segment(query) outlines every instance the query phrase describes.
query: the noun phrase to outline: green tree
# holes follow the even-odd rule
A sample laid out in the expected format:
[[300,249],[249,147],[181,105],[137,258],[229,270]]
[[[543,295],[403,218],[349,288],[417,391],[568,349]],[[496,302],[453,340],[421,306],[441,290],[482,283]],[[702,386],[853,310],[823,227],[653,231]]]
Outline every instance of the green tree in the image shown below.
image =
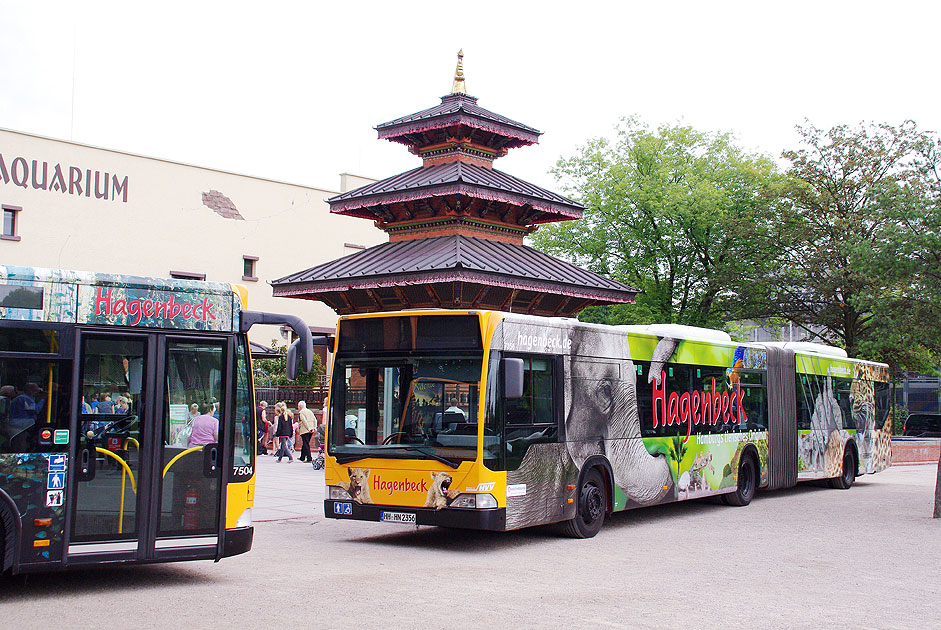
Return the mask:
[[893,241],[909,234],[900,218],[916,211],[913,202],[923,209],[922,196],[915,187],[918,151],[925,146],[925,137],[910,121],[898,126],[869,124],[853,128],[843,125],[824,131],[808,123],[798,127],[803,147],[782,153],[790,163],[786,196],[789,202],[780,215],[779,261],[774,273],[749,278],[758,295],[769,297],[769,303],[755,315],[780,316],[801,326],[825,342],[843,346],[850,355],[883,360],[894,366],[917,364],[925,358],[924,350],[907,335],[912,330],[902,307],[909,292],[912,266],[897,263]]
[[903,368],[925,372],[941,365],[941,179],[938,174],[941,157],[941,141],[929,134],[925,134],[916,148],[907,175],[900,203],[885,204],[887,220],[882,228],[877,231],[875,251],[856,250],[855,263],[868,270],[879,283],[891,289],[887,297],[872,307],[881,325],[891,327],[888,339],[880,334],[872,345],[876,351],[895,340],[897,348],[901,348],[899,362]]
[[765,274],[772,263],[774,217],[780,204],[783,176],[768,157],[748,154],[734,144],[730,135],[704,133],[683,125],[663,125],[653,131],[633,117],[621,120],[614,143],[602,138],[589,141],[574,157],[560,160],[553,172],[569,193],[586,205],[584,219],[542,227],[533,237],[535,247],[642,290],[635,305],[620,305],[586,309],[580,319],[610,323],[638,323],[669,322],[703,326],[721,326],[730,316],[745,312],[754,296],[741,285],[740,277]]
[[286,362],[287,346],[278,344],[277,340],[273,339],[271,343],[271,348],[279,353],[279,358],[253,359],[252,366],[255,371],[265,373],[273,386],[279,386],[296,385],[306,387],[318,386],[320,382],[320,377],[325,371],[318,355],[314,355],[312,369],[308,372],[299,371],[294,382],[289,381],[286,376]]

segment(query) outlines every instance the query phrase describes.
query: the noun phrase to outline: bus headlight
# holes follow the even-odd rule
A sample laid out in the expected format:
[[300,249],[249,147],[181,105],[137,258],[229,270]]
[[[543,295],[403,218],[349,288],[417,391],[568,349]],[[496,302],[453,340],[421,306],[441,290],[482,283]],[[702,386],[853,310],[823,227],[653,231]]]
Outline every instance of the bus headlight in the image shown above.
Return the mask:
[[351,496],[347,490],[339,486],[332,486],[328,486],[328,498],[332,500],[350,500]]
[[451,503],[448,507],[455,508],[474,508],[478,509],[497,508],[497,501],[491,494],[459,494]]
[[252,508],[246,508],[238,518],[235,527],[247,527],[252,525]]

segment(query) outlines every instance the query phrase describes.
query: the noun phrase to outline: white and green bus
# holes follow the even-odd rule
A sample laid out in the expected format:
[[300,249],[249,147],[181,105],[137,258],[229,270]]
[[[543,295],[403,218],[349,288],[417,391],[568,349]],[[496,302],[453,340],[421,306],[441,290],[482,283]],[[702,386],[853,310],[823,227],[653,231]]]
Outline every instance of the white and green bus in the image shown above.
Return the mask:
[[842,350],[817,344],[736,343],[719,331],[671,325],[609,326],[489,311],[427,311],[345,316],[339,322],[329,401],[325,513],[330,517],[502,530],[559,522],[576,538],[596,535],[606,515],[620,510],[716,495],[733,505],[748,505],[757,490],[790,487],[800,480],[829,479],[834,487],[848,488],[859,474],[878,472],[891,464],[888,366],[849,358]]

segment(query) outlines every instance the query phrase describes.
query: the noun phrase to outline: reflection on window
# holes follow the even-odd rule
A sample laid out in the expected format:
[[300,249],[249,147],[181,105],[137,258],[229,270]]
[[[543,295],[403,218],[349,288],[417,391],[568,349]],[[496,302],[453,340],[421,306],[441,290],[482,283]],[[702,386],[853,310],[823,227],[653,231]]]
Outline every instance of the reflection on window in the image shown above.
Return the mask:
[[244,468],[252,466],[255,447],[255,431],[254,427],[253,394],[249,377],[249,367],[244,343],[239,343],[237,349],[235,370],[236,376],[236,407],[234,418],[233,451],[233,468],[235,480],[250,477],[250,472]]
[[79,451],[88,450],[96,460],[94,478],[76,485],[74,498],[76,503],[73,528],[73,540],[90,540],[96,538],[134,538],[137,533],[137,488],[135,480],[140,480],[141,464],[140,446],[144,441],[145,427],[140,421],[140,412],[143,408],[144,358],[146,351],[146,342],[137,339],[84,337],[82,351],[81,398],[78,411],[81,415],[81,430],[78,436]]
[[[67,428],[69,417],[67,408],[70,388],[67,370],[60,372],[58,363],[49,361],[13,359],[0,359],[0,453],[49,451],[49,446],[40,446],[38,436],[41,428]],[[65,381],[61,380],[60,374],[64,375]]]
[[403,362],[339,366],[335,372],[334,391],[332,402],[331,445],[347,447],[384,446],[390,451],[406,445],[450,449],[460,449],[460,453],[450,452],[447,457],[475,457],[477,438],[476,418],[478,399],[479,359],[413,359]]
[[218,444],[222,443],[225,417],[223,369],[225,341],[184,342],[171,340],[167,344],[166,378],[167,402],[164,408],[160,513],[158,536],[172,536],[196,534],[213,534],[216,530],[219,506],[218,501],[220,477],[216,472],[207,472],[207,456],[218,453]]

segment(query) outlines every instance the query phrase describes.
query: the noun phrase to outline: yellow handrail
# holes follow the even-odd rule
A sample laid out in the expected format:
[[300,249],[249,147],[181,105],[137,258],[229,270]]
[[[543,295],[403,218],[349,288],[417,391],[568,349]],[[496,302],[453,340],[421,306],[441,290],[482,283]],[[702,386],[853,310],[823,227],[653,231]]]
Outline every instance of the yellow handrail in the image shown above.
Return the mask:
[[203,450],[203,446],[195,446],[197,447],[192,447],[178,454],[173,458],[171,459],[163,470],[162,477],[165,477],[167,473],[173,464],[178,460],[184,456],[195,451]]
[[[95,451],[111,457],[120,463],[123,466],[120,497],[118,531],[119,534],[123,533],[123,518],[125,495],[126,479],[129,475],[132,486],[132,490],[136,495],[136,483],[132,471],[124,460],[108,450],[99,447],[95,447]],[[132,437],[127,439],[133,440]]]
[[132,490],[136,495],[136,483],[132,471],[124,460],[108,450],[99,447],[95,447],[96,451],[112,458],[119,462],[130,477],[132,485]]

